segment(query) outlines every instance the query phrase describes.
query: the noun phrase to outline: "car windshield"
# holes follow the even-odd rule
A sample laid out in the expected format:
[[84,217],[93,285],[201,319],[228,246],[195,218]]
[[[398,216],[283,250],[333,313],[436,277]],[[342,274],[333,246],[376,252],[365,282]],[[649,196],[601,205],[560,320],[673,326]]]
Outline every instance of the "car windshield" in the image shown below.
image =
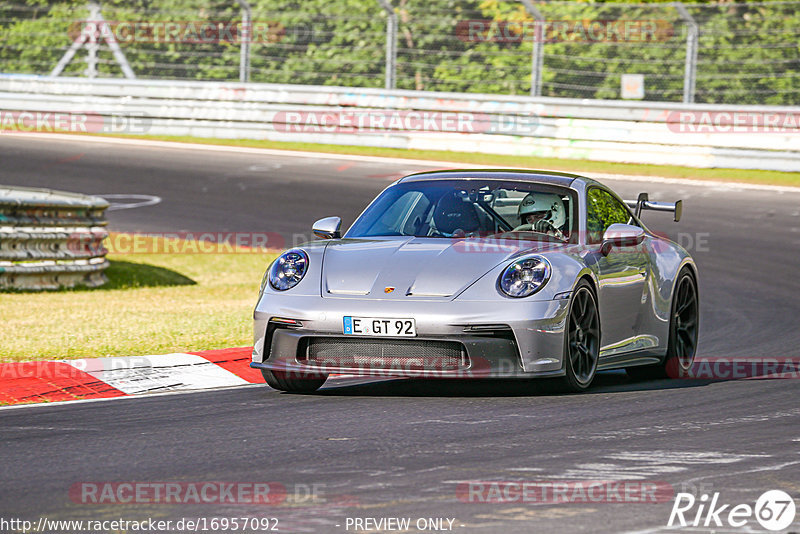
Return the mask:
[[448,238],[500,236],[561,241],[569,241],[574,232],[576,206],[574,192],[568,189],[551,185],[526,182],[474,180],[433,180],[404,182],[390,187],[374,200],[348,231],[345,237],[404,236]]

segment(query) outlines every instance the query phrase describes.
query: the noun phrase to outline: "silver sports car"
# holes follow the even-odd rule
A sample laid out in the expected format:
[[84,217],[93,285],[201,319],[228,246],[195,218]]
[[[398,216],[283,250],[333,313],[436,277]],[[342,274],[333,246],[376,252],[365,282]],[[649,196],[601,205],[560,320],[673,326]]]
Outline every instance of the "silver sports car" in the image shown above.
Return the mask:
[[493,170],[456,170],[418,173],[400,179],[384,190],[341,237],[338,216],[316,221],[312,230],[319,239],[282,253],[266,270],[254,316],[254,348],[251,366],[261,369],[268,385],[283,391],[314,391],[332,374],[437,378],[505,378],[562,377],[566,388],[578,392],[590,387],[597,371],[624,368],[632,377],[685,376],[694,359],[698,330],[697,267],[688,253],[676,243],[651,233],[639,218],[643,210],[671,211],[679,221],[682,203],[651,202],[643,192],[636,201],[624,201],[603,184],[582,176],[545,171]]

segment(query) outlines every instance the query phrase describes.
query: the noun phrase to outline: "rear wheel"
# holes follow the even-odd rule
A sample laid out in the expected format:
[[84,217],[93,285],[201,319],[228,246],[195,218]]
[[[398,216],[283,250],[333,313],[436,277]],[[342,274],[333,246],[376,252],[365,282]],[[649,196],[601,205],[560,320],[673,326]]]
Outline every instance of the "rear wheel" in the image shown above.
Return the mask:
[[565,360],[565,383],[567,388],[572,391],[579,392],[588,389],[596,375],[600,344],[600,326],[598,309],[594,294],[587,282],[581,281],[578,285],[573,295],[568,314],[564,356]]
[[327,379],[327,375],[303,375],[293,376],[289,373],[281,371],[261,369],[261,372],[267,384],[271,387],[280,391],[300,393],[306,393],[315,391],[321,387]]
[[632,379],[682,378],[688,376],[691,367],[694,362],[697,344],[699,321],[699,306],[696,283],[689,270],[683,269],[679,276],[672,302],[667,353],[663,362],[659,365],[632,367],[625,370]]

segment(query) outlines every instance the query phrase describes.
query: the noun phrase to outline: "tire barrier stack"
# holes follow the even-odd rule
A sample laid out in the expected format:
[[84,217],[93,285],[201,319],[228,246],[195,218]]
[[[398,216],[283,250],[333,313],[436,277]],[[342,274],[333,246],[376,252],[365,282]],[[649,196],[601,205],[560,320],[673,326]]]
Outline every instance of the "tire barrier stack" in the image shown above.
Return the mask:
[[0,290],[41,290],[80,286],[99,287],[107,281],[104,271],[109,266],[103,241],[107,236],[105,212],[110,203],[100,197],[43,189],[0,186]]

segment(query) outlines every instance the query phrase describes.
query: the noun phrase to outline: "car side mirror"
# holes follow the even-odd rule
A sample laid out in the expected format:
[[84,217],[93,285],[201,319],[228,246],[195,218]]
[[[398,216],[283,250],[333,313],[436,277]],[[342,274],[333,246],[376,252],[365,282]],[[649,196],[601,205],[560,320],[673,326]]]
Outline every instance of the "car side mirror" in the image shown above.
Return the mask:
[[645,237],[645,233],[643,229],[637,226],[619,223],[615,223],[608,227],[603,236],[601,248],[601,252],[604,256],[608,255],[614,246],[621,247],[636,246],[642,243]]
[[340,231],[341,223],[341,218],[334,216],[332,217],[326,217],[315,222],[312,227],[312,231],[314,235],[322,239],[337,239],[341,237]]

